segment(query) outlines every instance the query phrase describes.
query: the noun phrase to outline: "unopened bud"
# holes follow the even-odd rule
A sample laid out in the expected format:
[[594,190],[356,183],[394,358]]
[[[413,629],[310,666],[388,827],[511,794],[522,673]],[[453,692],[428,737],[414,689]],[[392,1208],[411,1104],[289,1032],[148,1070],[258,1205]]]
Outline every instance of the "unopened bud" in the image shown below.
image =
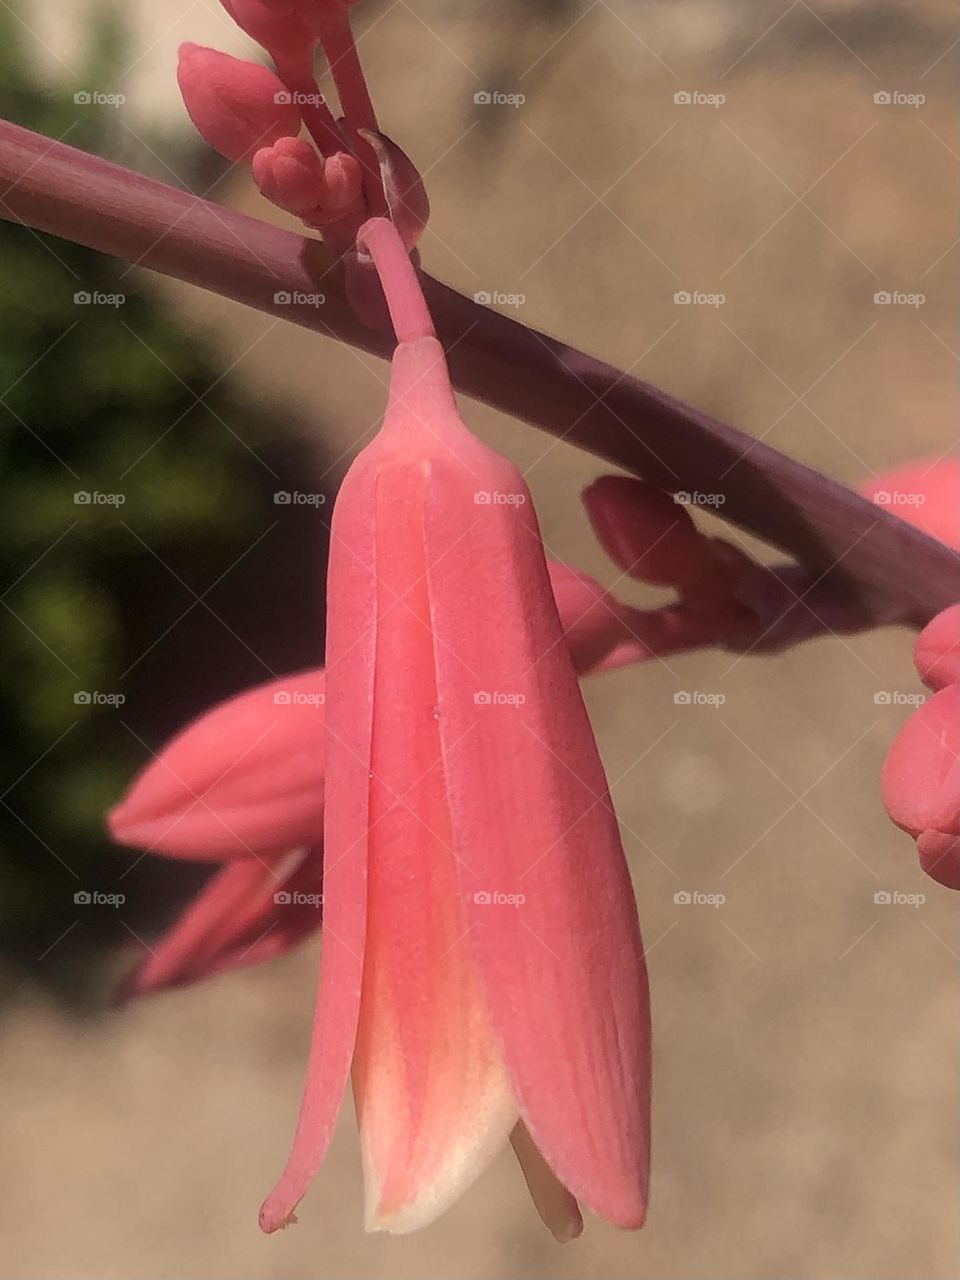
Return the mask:
[[594,533],[613,561],[630,576],[648,583],[686,588],[698,582],[711,560],[709,543],[698,531],[686,508],[661,490],[640,480],[627,477],[607,476],[597,480],[584,491],[583,499]]
[[178,73],[178,81],[188,114],[201,135],[218,152],[233,161],[244,160],[259,148],[271,145],[281,137],[297,135],[301,124],[300,112],[280,79],[266,67],[211,49],[188,43],[181,46]]
[[306,140],[294,137],[283,137],[271,146],[258,150],[253,158],[253,177],[262,194],[274,204],[288,212],[303,217],[315,210],[322,201],[324,186],[324,161]]
[[359,216],[362,211],[362,178],[359,163],[350,154],[338,153],[324,161],[309,143],[301,139],[288,137],[258,151],[253,160],[253,176],[262,194],[275,205],[302,219],[310,226],[324,227],[353,215]]

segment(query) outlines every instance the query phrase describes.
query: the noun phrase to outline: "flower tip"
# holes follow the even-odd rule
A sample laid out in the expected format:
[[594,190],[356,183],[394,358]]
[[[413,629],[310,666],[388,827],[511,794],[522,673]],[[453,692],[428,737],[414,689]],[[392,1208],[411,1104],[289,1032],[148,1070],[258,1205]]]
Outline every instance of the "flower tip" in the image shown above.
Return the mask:
[[917,842],[917,848],[920,865],[926,874],[946,888],[954,890],[960,889],[960,835],[931,830],[922,833]]
[[180,46],[177,78],[185,106],[194,125],[210,146],[235,163],[250,158],[258,148],[269,146],[281,137],[297,135],[301,125],[300,111],[283,82],[263,64],[236,58],[220,51],[188,42]]
[[633,477],[603,475],[582,491],[582,499],[594,533],[614,563],[631,577],[651,584],[686,588],[698,582],[711,558],[709,543],[698,531],[684,505],[654,486]]
[[264,1202],[259,1213],[259,1226],[262,1232],[269,1234],[284,1230],[298,1223],[298,1219],[294,1211],[278,1214],[271,1195]]

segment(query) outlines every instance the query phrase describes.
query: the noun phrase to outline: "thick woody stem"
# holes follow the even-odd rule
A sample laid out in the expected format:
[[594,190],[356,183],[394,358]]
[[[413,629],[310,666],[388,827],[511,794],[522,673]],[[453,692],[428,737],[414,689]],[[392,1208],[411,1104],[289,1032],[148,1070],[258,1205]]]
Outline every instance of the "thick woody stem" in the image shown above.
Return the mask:
[[[853,628],[897,622],[920,625],[960,598],[960,558],[953,551],[821,474],[632,376],[473,302],[425,275],[422,285],[457,388],[667,490],[724,494],[721,516],[790,553],[808,572],[797,591],[818,615],[842,602]],[[348,303],[335,254],[319,242],[249,218],[14,125],[0,121],[0,216],[188,282],[385,357],[393,350],[392,334],[363,326]],[[322,280],[327,304],[277,307],[275,293],[314,293]]]

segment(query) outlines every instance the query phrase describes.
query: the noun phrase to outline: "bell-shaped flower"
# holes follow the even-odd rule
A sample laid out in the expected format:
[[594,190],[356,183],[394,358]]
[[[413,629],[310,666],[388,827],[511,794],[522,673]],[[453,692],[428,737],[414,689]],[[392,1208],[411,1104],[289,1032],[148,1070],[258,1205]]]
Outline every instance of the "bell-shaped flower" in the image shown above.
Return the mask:
[[284,1226],[321,1165],[352,1072],[366,1185],[368,1228],[405,1232],[430,1222],[466,1189],[519,1124],[515,1145],[540,1208],[559,1237],[579,1231],[578,1199],[619,1226],[639,1227],[645,1214],[648,1175],[650,1035],[648,992],[634,899],[604,775],[558,617],[532,503],[518,470],[473,437],[457,414],[442,349],[435,338],[409,261],[391,224],[374,219],[363,235],[383,277],[398,338],[387,415],[381,432],[353,463],[334,509],[328,588],[324,848],[324,938],[314,1037],[300,1118],[288,1166],[260,1213],[264,1230]]

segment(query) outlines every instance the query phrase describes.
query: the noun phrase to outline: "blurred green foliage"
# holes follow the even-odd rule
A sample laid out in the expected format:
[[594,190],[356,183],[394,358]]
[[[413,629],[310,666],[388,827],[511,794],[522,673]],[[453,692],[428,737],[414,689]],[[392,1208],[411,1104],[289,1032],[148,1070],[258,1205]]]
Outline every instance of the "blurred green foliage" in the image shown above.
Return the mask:
[[[103,834],[102,811],[116,799],[145,750],[130,714],[140,672],[157,684],[158,666],[141,659],[201,592],[250,548],[258,526],[272,517],[262,464],[244,441],[257,438],[251,417],[207,350],[144,292],[124,264],[0,220],[0,632],[4,658],[0,678],[0,947],[33,965],[68,931],[99,940],[124,930],[116,910],[76,909],[74,894],[86,890],[114,891],[132,857],[110,847]],[[82,83],[45,84],[30,57],[29,37],[13,11],[0,5],[0,115],[89,151],[115,156],[127,146],[116,108],[75,103],[79,88],[116,89],[125,47],[121,6],[93,18]],[[77,294],[124,295],[122,305],[77,302]],[[119,708],[101,699],[126,697]]]

